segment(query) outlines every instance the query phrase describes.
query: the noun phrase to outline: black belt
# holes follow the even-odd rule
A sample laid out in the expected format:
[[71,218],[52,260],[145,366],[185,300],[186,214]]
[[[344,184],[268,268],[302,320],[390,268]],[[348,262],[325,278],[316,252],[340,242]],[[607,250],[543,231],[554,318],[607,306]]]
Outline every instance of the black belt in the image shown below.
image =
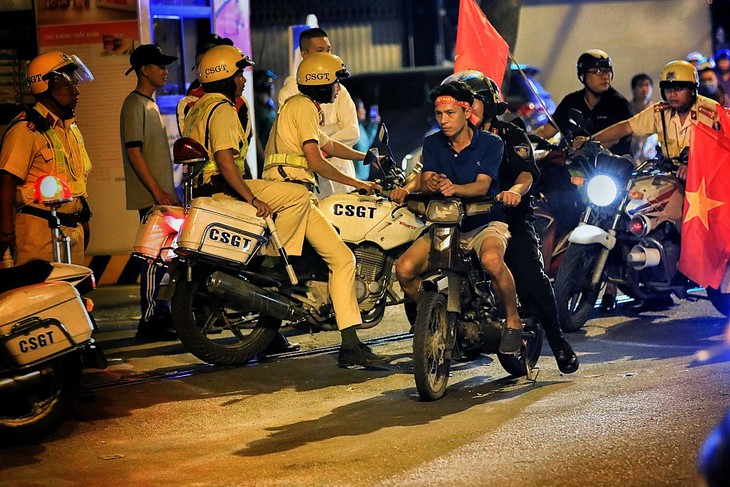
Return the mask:
[[310,192],[314,192],[316,185],[310,182],[300,180],[289,177],[282,166],[278,164],[277,169],[279,173],[284,179],[285,182],[289,182],[299,184],[305,186]]
[[[77,227],[79,223],[85,223],[89,221],[92,215],[88,203],[84,197],[79,197],[83,207],[82,211],[70,214],[57,212],[56,215],[61,225],[73,228]],[[21,207],[18,211],[19,214],[26,214],[45,219],[52,223],[53,216],[50,211],[28,205]]]

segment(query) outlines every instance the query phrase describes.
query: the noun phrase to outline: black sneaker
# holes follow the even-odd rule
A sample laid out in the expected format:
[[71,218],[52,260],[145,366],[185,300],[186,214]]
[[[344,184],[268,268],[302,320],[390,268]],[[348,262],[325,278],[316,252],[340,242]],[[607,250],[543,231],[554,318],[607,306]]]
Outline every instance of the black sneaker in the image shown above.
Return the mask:
[[504,325],[500,344],[499,348],[499,352],[503,354],[517,354],[519,351],[522,344],[523,334],[523,330],[510,328]]
[[365,367],[383,364],[389,361],[389,358],[385,356],[375,354],[368,346],[363,343],[359,343],[357,347],[350,349],[341,347],[338,356],[338,365],[342,367],[355,366],[361,366]]
[[178,339],[177,334],[172,326],[171,317],[164,317],[155,319],[145,322],[140,320],[135,338],[140,341],[148,343],[154,342],[173,341],[177,341]]

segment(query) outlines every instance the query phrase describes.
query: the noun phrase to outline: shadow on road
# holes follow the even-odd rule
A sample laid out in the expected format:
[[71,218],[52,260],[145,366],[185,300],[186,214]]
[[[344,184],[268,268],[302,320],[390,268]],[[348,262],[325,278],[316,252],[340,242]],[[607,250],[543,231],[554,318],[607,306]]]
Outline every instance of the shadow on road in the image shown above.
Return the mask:
[[[241,456],[259,456],[293,450],[305,445],[339,437],[366,435],[382,429],[425,425],[445,417],[463,412],[476,406],[495,405],[505,409],[504,414],[489,414],[491,427],[496,427],[520,414],[520,410],[559,388],[571,386],[569,382],[539,382],[534,385],[511,378],[504,378],[485,383],[490,377],[469,379],[470,387],[464,387],[464,383],[451,384],[445,397],[435,402],[419,402],[414,388],[386,391],[375,397],[335,408],[329,415],[312,420],[298,422],[270,429],[271,434],[263,439],[254,441],[235,453]],[[534,395],[534,401],[526,400],[519,407],[512,401],[503,405],[499,402],[523,395]]]

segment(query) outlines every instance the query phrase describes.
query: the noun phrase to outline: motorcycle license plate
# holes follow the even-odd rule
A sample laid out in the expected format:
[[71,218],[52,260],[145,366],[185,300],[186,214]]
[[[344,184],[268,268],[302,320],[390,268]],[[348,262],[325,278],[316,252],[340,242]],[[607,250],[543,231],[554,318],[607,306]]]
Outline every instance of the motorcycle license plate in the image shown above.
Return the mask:
[[55,323],[43,322],[37,326],[10,336],[5,339],[4,346],[12,359],[20,366],[28,365],[69,349],[73,348],[74,346],[59,325]]

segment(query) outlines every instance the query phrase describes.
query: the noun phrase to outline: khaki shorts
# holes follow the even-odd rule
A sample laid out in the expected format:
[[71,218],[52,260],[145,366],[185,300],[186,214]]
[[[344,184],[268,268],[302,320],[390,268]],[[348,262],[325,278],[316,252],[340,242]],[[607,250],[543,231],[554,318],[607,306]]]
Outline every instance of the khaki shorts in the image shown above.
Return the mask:
[[[506,223],[498,221],[492,221],[486,225],[460,235],[460,242],[463,249],[470,250],[474,250],[478,255],[485,238],[490,237],[501,239],[505,249],[511,236]],[[421,238],[430,243],[430,235],[427,231]]]

